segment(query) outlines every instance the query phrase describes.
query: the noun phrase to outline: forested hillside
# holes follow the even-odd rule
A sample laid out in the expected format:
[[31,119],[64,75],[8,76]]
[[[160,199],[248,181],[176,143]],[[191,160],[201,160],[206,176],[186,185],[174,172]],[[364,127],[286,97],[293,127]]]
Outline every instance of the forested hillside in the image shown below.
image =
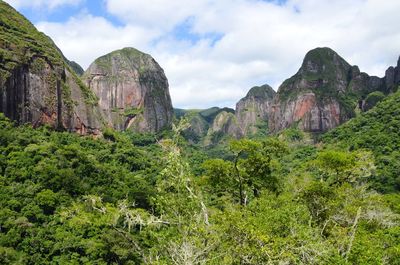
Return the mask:
[[[0,0],[0,264],[144,264],[161,265],[358,264],[400,264],[400,90],[400,58],[396,66],[387,68],[384,77],[370,76],[351,65],[330,48],[315,48],[307,53],[297,73],[282,83],[277,92],[269,85],[255,86],[236,104],[236,108],[173,109],[168,80],[162,68],[152,56],[128,47],[111,52],[95,60],[86,71],[65,57],[53,41],[7,3]],[[164,16],[147,10],[150,1],[143,1],[143,12],[163,19],[177,14],[183,22],[164,32],[149,22],[151,33],[134,25],[125,24],[114,13],[102,18],[106,4],[94,16],[86,1],[75,1],[73,10],[84,10],[72,18],[73,12],[57,9],[67,23],[85,28],[85,15],[100,25],[101,37],[90,34],[90,47],[97,51],[104,41],[108,49],[121,44],[135,45],[129,39],[148,39],[172,74],[173,94],[182,93],[182,105],[228,102],[220,96],[236,96],[238,85],[251,84],[271,77],[275,70],[288,68],[290,53],[277,51],[280,45],[265,46],[275,54],[267,56],[253,46],[247,37],[263,34],[252,22],[245,40],[247,44],[220,45],[222,41],[237,35],[226,33],[212,41],[214,35],[195,28],[197,16],[185,17],[181,11]],[[248,18],[247,5],[281,8],[286,4],[280,1],[231,1],[230,5],[240,4],[240,17]],[[21,10],[27,10],[30,2],[36,15],[44,1],[10,1]],[[224,53],[234,59],[223,58],[212,49],[225,46],[236,46],[241,49],[233,53],[226,47]],[[70,29],[64,32],[75,48],[85,47]],[[174,51],[191,49],[171,57],[163,37],[173,40]],[[50,11],[61,5],[67,10],[67,1],[50,1]],[[284,54],[285,67],[267,61]],[[227,26],[231,22],[217,10],[206,17],[222,17]],[[116,20],[117,34],[108,35],[106,31]],[[294,9],[296,18],[304,14],[299,2]],[[219,86],[209,95],[208,79]],[[310,25],[304,28],[297,27],[302,19],[296,21],[296,31],[309,32]],[[283,40],[281,35],[270,38],[271,25],[266,40]],[[207,57],[196,57],[202,50],[209,50]],[[123,9],[139,1],[125,1]],[[187,35],[185,39],[177,38],[168,34]],[[41,23],[53,27],[59,22]],[[181,3],[172,3],[167,6],[180,7]],[[248,56],[241,48],[251,50]],[[126,9],[130,18],[133,9]],[[364,9],[358,6],[356,15]],[[190,45],[201,44],[201,49]],[[142,47],[154,51],[143,43]]]
[[366,149],[373,152],[377,169],[371,181],[375,189],[385,192],[398,192],[400,189],[400,100],[400,92],[397,92],[381,102],[373,109],[325,135],[323,139],[325,143],[334,143],[349,150],[355,150]]
[[266,264],[270,263],[301,264],[399,264],[400,257],[399,194],[383,195],[375,192],[366,184],[375,171],[373,154],[366,150],[341,151],[337,149],[322,149],[306,143],[307,135],[297,130],[286,131],[277,138],[267,138],[257,141],[247,139],[237,140],[217,152],[228,159],[207,159],[212,153],[189,146],[179,133],[186,128],[184,121],[174,127],[174,133],[137,135],[107,130],[101,139],[53,131],[45,126],[36,130],[28,126],[16,127],[2,115],[0,125],[0,264]]

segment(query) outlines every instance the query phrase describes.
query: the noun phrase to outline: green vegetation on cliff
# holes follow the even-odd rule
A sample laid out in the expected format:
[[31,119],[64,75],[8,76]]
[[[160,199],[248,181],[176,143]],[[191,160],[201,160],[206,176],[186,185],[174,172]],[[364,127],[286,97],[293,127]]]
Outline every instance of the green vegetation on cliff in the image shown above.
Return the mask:
[[76,75],[81,76],[83,75],[84,71],[82,67],[77,63],[76,62],[67,60],[68,65],[69,65]]
[[[83,84],[79,77],[83,72],[82,68],[76,63],[67,60],[59,49],[49,37],[35,28],[33,24],[4,1],[0,0],[0,84],[4,84],[11,75],[14,70],[21,67],[27,67],[34,73],[39,73],[43,71],[46,64],[50,66],[52,71],[51,75],[52,79],[50,83],[51,87],[55,88],[57,79],[64,81],[64,69],[68,69],[72,75],[74,80],[78,85],[82,91],[86,101],[93,105],[97,102],[95,95]],[[64,98],[65,101],[71,102],[70,93],[67,91],[63,91],[63,95],[68,95],[68,98]],[[63,88],[70,89],[65,83]]]
[[254,97],[264,99],[272,99],[275,95],[276,93],[271,86],[270,86],[266,84],[265,85],[252,87],[249,91],[246,96],[246,98],[250,97]]
[[369,111],[353,119],[341,126],[328,133],[323,137],[323,141],[327,143],[334,143],[349,150],[367,149],[373,151],[377,167],[377,171],[373,178],[374,188],[386,192],[400,191],[400,178],[399,174],[400,170],[400,93],[396,92],[377,104],[376,106]]
[[[283,82],[278,92],[281,99],[283,100],[296,97],[301,92],[314,92],[320,100],[329,98],[330,97],[336,98],[340,95],[339,92],[340,85],[347,83],[348,73],[351,67],[346,61],[330,48],[316,48],[307,53],[299,70],[295,75]],[[309,84],[298,84],[303,80]]]
[[120,69],[119,70],[127,70],[131,69],[136,68],[140,74],[144,74],[147,71],[149,66],[147,62],[151,57],[151,56],[140,51],[134,48],[127,47],[120,50],[117,50],[96,59],[94,62],[99,69],[105,73],[111,74],[115,77],[117,77],[117,73],[114,73],[112,67],[114,65],[118,65]]
[[28,64],[35,57],[39,57],[46,58],[54,67],[59,66],[63,66],[64,63],[63,58],[51,39],[43,33],[39,32],[28,20],[3,1],[0,1],[0,64],[1,66],[0,71],[3,83],[11,72],[17,65],[24,64]]

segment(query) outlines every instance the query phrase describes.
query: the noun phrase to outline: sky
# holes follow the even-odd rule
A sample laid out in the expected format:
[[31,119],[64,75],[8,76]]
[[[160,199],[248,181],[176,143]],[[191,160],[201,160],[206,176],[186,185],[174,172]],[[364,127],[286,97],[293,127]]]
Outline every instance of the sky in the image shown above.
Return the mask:
[[169,81],[171,98],[175,108],[206,108],[214,106],[225,107],[234,107],[237,101],[244,96],[251,87],[269,83],[276,91],[282,82],[297,72],[307,51],[317,47],[331,47],[352,65],[358,65],[361,70],[372,75],[384,76],[385,70],[391,65],[395,65],[400,54],[400,29],[399,25],[400,1],[396,0],[248,0],[5,0],[23,14],[40,30],[50,36],[68,59],[76,61],[85,69],[97,58],[112,51],[126,47],[133,47],[152,55],[164,70]]

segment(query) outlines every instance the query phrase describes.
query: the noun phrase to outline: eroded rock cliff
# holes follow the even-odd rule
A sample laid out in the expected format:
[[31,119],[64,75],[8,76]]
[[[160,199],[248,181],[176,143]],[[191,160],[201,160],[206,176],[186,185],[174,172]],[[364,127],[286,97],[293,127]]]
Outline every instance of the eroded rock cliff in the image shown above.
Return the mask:
[[81,134],[100,134],[103,126],[111,126],[119,130],[131,129],[142,132],[156,132],[170,125],[172,118],[172,107],[168,89],[168,82],[161,67],[155,62],[153,58],[132,48],[128,48],[113,52],[96,60],[89,68],[85,74],[86,85],[79,77],[82,73],[82,68],[74,62],[67,60],[51,39],[36,29],[32,24],[9,5],[0,0],[0,111],[10,118],[20,123],[31,123],[35,126],[48,124],[56,128],[77,132]]
[[38,31],[31,23],[5,2],[0,1],[0,95],[0,111],[10,118],[19,123],[31,123],[35,126],[48,124],[54,127],[84,134],[90,133],[98,134],[101,127],[100,113],[96,106],[96,97],[84,86],[65,60],[62,54],[49,37]]
[[236,105],[235,115],[237,120],[237,124],[240,135],[243,136],[254,135],[259,130],[266,130],[268,122],[270,109],[274,98],[276,93],[269,85],[264,85],[262,86],[257,86],[250,89],[246,96],[239,101]]
[[234,137],[232,138],[237,138],[241,137],[236,117],[234,113],[223,110],[217,114],[213,120],[205,138],[204,143],[206,145],[211,145],[218,144],[222,140],[228,137],[229,138]]
[[96,94],[99,99],[98,103],[100,107],[107,125],[119,130],[125,130],[129,129],[141,132],[157,132],[171,125],[173,113],[172,105],[168,87],[168,82],[163,70],[151,56],[143,53],[133,48],[123,48],[125,49],[115,51],[99,58],[93,62],[83,75],[83,78],[87,86]]
[[399,66],[389,68],[386,72],[386,76],[382,78],[371,76],[360,71],[358,67],[349,65],[346,61],[335,52],[329,48],[317,48],[307,53],[299,70],[295,75],[283,82],[278,91],[271,108],[269,127],[271,132],[277,132],[281,130],[292,126],[296,126],[305,131],[310,132],[324,132],[336,127],[346,121],[355,116],[355,112],[357,108],[362,111],[366,110],[365,106],[365,100],[372,93],[379,91],[387,94],[394,91],[399,82]]

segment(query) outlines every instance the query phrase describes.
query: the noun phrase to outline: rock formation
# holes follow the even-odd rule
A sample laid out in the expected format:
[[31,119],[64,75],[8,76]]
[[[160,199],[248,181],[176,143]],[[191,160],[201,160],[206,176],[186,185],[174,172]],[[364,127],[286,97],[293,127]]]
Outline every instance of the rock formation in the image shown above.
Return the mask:
[[396,67],[390,67],[386,70],[384,80],[385,84],[386,92],[395,92],[400,84],[400,56],[399,56]]
[[10,118],[20,123],[31,123],[35,126],[47,124],[60,129],[65,129],[84,134],[88,133],[97,134],[101,126],[100,113],[96,107],[96,100],[94,95],[84,86],[65,60],[63,55],[50,39],[50,38],[36,30],[32,24],[5,2],[1,1],[0,6],[0,100],[0,111]]
[[258,127],[266,127],[261,129],[266,130],[268,122],[270,109],[276,92],[268,85],[261,86],[257,86],[250,89],[246,96],[239,101],[236,105],[235,116],[236,114],[237,123],[240,135],[242,136],[246,136],[255,134],[260,128]]
[[269,128],[273,132],[277,132],[281,130],[292,126],[296,126],[305,131],[310,132],[325,132],[337,126],[355,116],[355,112],[356,108],[364,109],[365,98],[371,93],[378,91],[385,93],[393,92],[399,83],[399,66],[389,68],[386,72],[386,76],[382,78],[371,76],[361,72],[357,66],[351,66],[341,57],[335,52],[328,48],[318,48],[308,52],[299,71],[293,76],[285,81],[279,88],[271,108]]
[[50,38],[37,30],[32,24],[9,5],[0,0],[0,109],[7,117],[20,123],[30,123],[36,126],[47,124],[59,129],[72,131],[82,134],[100,134],[103,127],[109,125],[119,130],[130,129],[142,132],[156,132],[170,125],[172,118],[172,107],[168,89],[168,83],[163,71],[153,58],[132,48],[128,48],[113,52],[96,60],[89,68],[85,74],[85,85],[79,77],[83,72],[82,68],[76,63],[68,60]]
[[233,113],[225,111],[220,111],[213,121],[208,131],[208,136],[216,137],[215,136],[217,133],[221,136],[226,135],[237,138],[241,136],[239,131],[238,130],[238,126],[237,122],[236,117]]
[[[3,1],[0,2],[0,111],[20,124],[30,123],[36,126],[47,124],[59,129],[85,134],[100,134],[103,126],[109,126],[119,130],[134,130],[140,132],[157,132],[171,125],[173,112],[168,86],[168,82],[162,69],[152,57],[133,48],[125,48],[100,57],[92,63],[80,80],[82,69],[79,65],[67,59],[50,38],[40,32],[25,18]],[[389,67],[383,78],[368,75],[360,71],[358,67],[349,64],[335,52],[328,48],[317,48],[307,53],[299,70],[295,75],[283,82],[276,93],[267,85],[252,88],[245,97],[237,103],[236,110],[215,108],[193,112],[190,120],[192,127],[186,131],[196,141],[206,138],[212,141],[222,135],[238,138],[255,134],[261,130],[267,132],[267,125],[272,133],[294,126],[308,132],[326,132],[355,116],[356,110],[366,111],[372,108],[389,93],[395,92],[400,84],[400,57],[395,67]]]
[[237,124],[234,110],[229,108],[223,108],[213,107],[208,109],[202,110],[191,110],[175,109],[175,117],[179,119],[180,118],[185,116],[188,120],[191,126],[183,132],[186,139],[193,143],[202,143],[206,145],[214,144],[216,142],[216,138],[220,138],[226,135],[229,136],[233,136],[238,135]]
[[119,130],[124,130],[128,129],[143,132],[156,132],[171,125],[173,113],[172,105],[168,88],[168,82],[163,70],[151,56],[143,53],[133,48],[126,48],[113,52],[103,56],[94,61],[82,76],[86,84],[99,98],[99,106],[101,109],[107,125]]

